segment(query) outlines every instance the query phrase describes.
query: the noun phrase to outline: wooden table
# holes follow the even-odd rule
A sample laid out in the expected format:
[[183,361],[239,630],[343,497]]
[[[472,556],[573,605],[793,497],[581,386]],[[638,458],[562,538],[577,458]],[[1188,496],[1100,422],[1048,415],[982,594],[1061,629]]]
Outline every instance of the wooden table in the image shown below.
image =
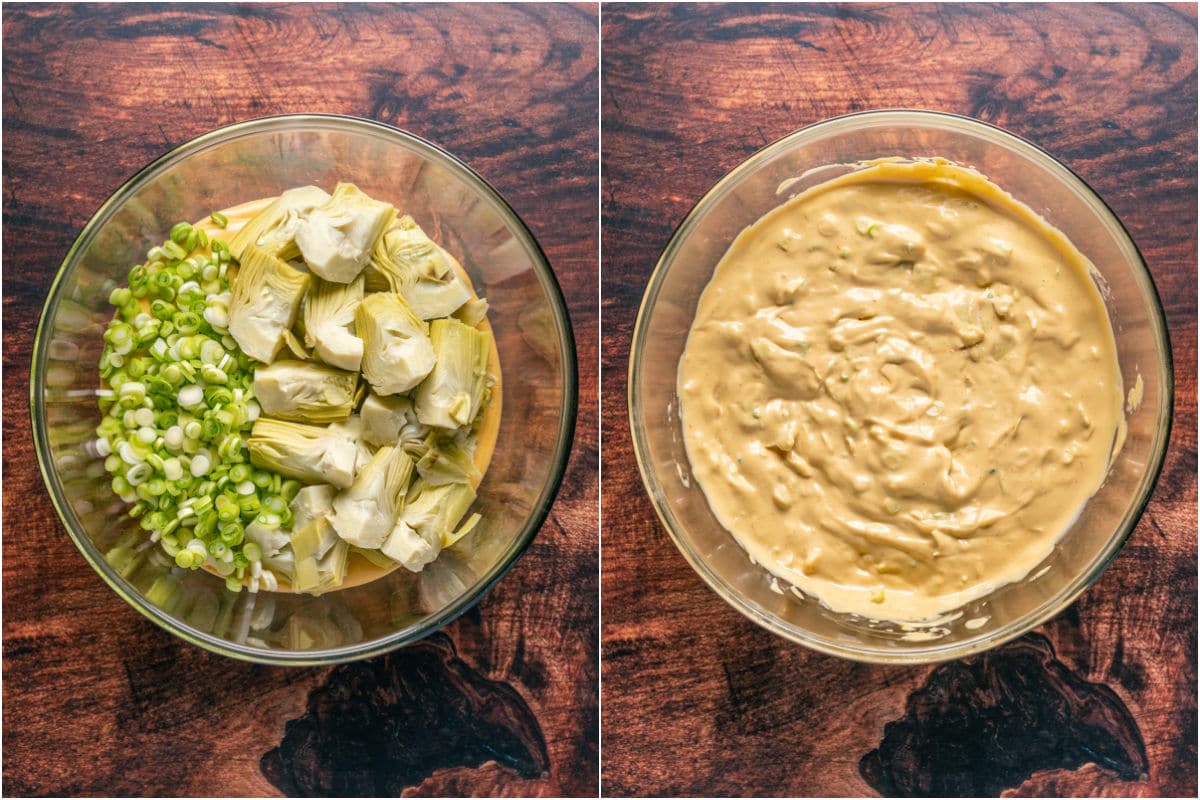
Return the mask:
[[[1192,795],[1196,794],[1196,6],[779,5],[677,6],[605,4],[602,16],[603,133],[602,402],[604,461],[602,562],[603,784],[606,794],[807,795],[906,794],[920,779],[948,793],[1040,795]],[[849,111],[890,107],[930,108],[970,115],[1005,127],[1049,149],[1088,181],[1116,211],[1142,249],[1167,308],[1176,367],[1176,415],[1167,463],[1146,514],[1112,567],[1073,607],[1029,636],[985,659],[938,668],[868,666],[826,657],[777,639],[728,607],[693,573],[662,530],[638,477],[625,418],[627,354],[640,294],[675,225],[717,180],[750,154],[791,130]],[[957,734],[952,714],[937,715],[936,692],[947,692],[975,735]],[[1056,717],[1048,701],[1061,702],[1070,713]],[[1106,756],[1118,771],[1096,765]]]
[[[597,787],[597,443],[596,174],[597,12],[595,6],[40,6],[9,4],[4,8],[4,377],[4,622],[3,789],[9,795],[278,795],[281,790],[330,792],[331,774],[345,768],[339,791],[447,795],[591,795]],[[265,668],[214,656],[176,640],[132,611],[92,573],[67,537],[38,475],[30,435],[28,380],[33,334],[48,286],[74,237],[98,206],[131,174],[161,153],[217,126],[264,115],[310,110],[370,117],[411,130],[455,152],[489,180],[528,223],[549,257],[570,304],[580,364],[580,409],[572,461],[550,519],[512,571],[476,609],[433,639],[389,657],[333,670]],[[357,755],[338,749],[337,720],[306,718],[311,691],[315,702],[339,691],[389,737],[383,745],[426,756],[390,774],[340,761]],[[386,685],[394,677],[431,704],[437,723],[389,701]],[[299,734],[325,724],[318,738],[320,769],[283,734],[292,719]],[[454,709],[489,708],[474,721]],[[280,758],[262,758],[284,741]]]

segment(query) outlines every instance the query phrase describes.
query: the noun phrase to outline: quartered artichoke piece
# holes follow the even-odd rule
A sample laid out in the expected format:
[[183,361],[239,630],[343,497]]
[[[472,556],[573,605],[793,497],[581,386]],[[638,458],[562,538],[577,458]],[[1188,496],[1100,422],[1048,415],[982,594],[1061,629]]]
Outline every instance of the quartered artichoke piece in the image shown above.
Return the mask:
[[274,555],[270,556],[263,556],[262,562],[264,567],[272,571],[278,576],[284,576],[290,581],[294,579],[295,565],[295,561],[294,554],[291,547],[286,547]]
[[333,501],[333,513],[328,517],[337,534],[345,541],[361,548],[378,548],[393,527],[413,471],[413,462],[405,452],[397,447],[386,446],[379,449],[368,463],[360,469],[351,487],[337,495]]
[[395,216],[396,211],[390,204],[372,199],[352,184],[339,182],[334,192],[325,203],[311,210],[296,231],[295,238],[301,255],[313,273],[326,280],[341,283],[349,283],[358,276],[369,259],[380,235]]
[[424,424],[451,429],[472,424],[486,396],[487,388],[487,367],[491,335],[453,319],[437,319],[430,324],[430,336],[436,356],[436,363],[428,377],[417,389],[414,405],[418,419]]
[[460,483],[433,486],[419,478],[410,489],[406,503],[391,533],[381,547],[383,553],[412,571],[417,572],[435,559],[444,547],[448,547],[474,528],[480,518],[477,513],[456,529],[459,522],[469,509],[476,497],[474,489],[468,484]]
[[228,246],[231,253],[239,262],[243,260],[247,247],[254,247],[286,261],[296,258],[299,254],[294,238],[303,217],[313,209],[329,200],[329,194],[315,186],[304,186],[285,191],[262,211],[246,223],[231,239]]
[[391,395],[409,391],[426,378],[435,367],[435,352],[424,322],[417,318],[401,296],[394,293],[376,293],[368,295],[358,307],[356,313],[357,332],[364,344],[362,367],[363,375],[378,395]]
[[254,465],[309,484],[329,483],[338,488],[347,488],[353,483],[357,449],[355,443],[339,432],[328,428],[260,417],[255,423],[246,444]]
[[293,499],[289,506],[293,518],[292,529],[297,532],[316,518],[326,516],[332,509],[332,501],[337,492],[337,488],[327,484],[303,486]]
[[356,413],[351,415],[345,420],[333,423],[328,426],[331,432],[335,431],[354,444],[357,452],[355,467],[355,474],[367,464],[373,456],[375,448],[369,447],[362,437],[362,421],[360,415]]
[[370,563],[379,568],[385,569],[389,569],[395,566],[396,562],[386,556],[376,549],[370,549],[351,546],[350,549],[351,554],[357,553]]
[[401,437],[401,431],[408,421],[408,415],[411,410],[411,401],[406,396],[380,396],[368,391],[359,413],[362,421],[362,438],[367,444],[378,447],[399,442]]
[[263,411],[269,417],[287,420],[321,423],[344,420],[351,414],[356,397],[358,378],[357,372],[349,372],[318,364],[287,360],[279,360],[268,366],[257,368],[254,373],[253,392]]
[[335,283],[314,278],[305,300],[303,314],[306,344],[313,349],[321,360],[333,366],[356,372],[360,370],[363,351],[363,342],[355,333],[355,312],[364,295],[364,278],[361,276],[348,284]]
[[381,547],[380,552],[412,572],[419,572],[426,566],[436,560],[442,549],[439,535],[431,529],[415,529],[403,521],[398,521],[395,527]]
[[[332,529],[327,519],[319,518],[300,531],[293,533],[292,543],[295,559],[295,572],[292,585],[295,591],[319,594],[341,586],[345,578],[349,550],[349,546],[334,534],[330,536]],[[322,555],[316,555],[328,541],[328,547]]]
[[295,319],[301,301],[309,282],[309,277],[266,251],[251,247],[246,250],[236,278],[232,283],[228,330],[243,352],[263,363],[273,361]]
[[475,327],[486,318],[489,307],[487,300],[482,298],[471,298],[465,303],[454,313],[454,317],[458,319],[471,327]]
[[311,557],[319,559],[323,558],[340,540],[330,521],[324,516],[318,516],[308,521],[302,526],[294,526],[290,542],[297,559],[303,559]]
[[411,216],[405,215],[394,220],[379,239],[371,256],[369,279],[377,282],[380,275],[393,291],[402,294],[417,315],[426,320],[449,316],[471,299],[471,294],[455,268],[452,257],[428,237]]
[[477,486],[482,477],[474,463],[473,454],[473,447],[467,447],[456,438],[440,436],[436,433],[431,433],[426,440],[427,450],[417,463],[416,468],[422,479],[431,486],[437,486],[453,483],[468,483],[473,486]]

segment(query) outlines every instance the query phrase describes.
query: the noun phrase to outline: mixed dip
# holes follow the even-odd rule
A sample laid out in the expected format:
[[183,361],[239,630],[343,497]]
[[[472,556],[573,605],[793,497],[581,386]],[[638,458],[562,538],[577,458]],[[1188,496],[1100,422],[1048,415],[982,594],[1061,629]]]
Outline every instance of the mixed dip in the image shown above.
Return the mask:
[[754,560],[780,578],[836,610],[884,620],[916,621],[950,611],[1026,575],[1048,555],[1102,481],[1123,438],[1122,387],[1113,332],[1089,262],[1068,239],[979,173],[947,162],[884,160],[808,189],[761,218],[738,236],[719,263],[699,302],[677,378],[685,446],[695,476],[716,516]]

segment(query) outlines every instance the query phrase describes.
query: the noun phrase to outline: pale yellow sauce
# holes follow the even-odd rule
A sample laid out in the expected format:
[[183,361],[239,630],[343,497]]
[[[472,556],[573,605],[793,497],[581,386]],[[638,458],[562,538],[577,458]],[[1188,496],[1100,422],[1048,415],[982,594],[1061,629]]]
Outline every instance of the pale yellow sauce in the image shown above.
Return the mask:
[[[503,395],[498,349],[493,335],[490,340],[488,371],[494,379],[491,396],[479,419],[474,463],[481,477],[486,472],[493,454],[499,431]],[[220,228],[207,217],[193,226],[203,230],[211,237],[219,238],[227,243],[246,223],[273,201],[276,197],[266,197],[237,205],[221,212],[227,219],[226,227]],[[397,562],[385,567],[380,567],[359,554],[352,552],[348,558],[345,580],[336,589],[341,590],[367,583],[387,575],[400,566]],[[472,281],[459,262],[447,252],[452,264],[470,291],[473,298],[477,296]],[[283,576],[277,576],[280,591],[290,591],[290,582]],[[478,329],[493,334],[489,321],[485,318],[476,325]],[[235,269],[230,272],[231,279],[237,275]],[[205,569],[217,574],[206,565]]]
[[756,562],[837,611],[898,621],[929,619],[1022,578],[1046,556],[1100,484],[1124,435],[1123,394],[1112,328],[1086,258],[1058,231],[979,174],[944,162],[890,162],[873,165],[810,189],[773,210],[737,237],[717,267],[700,300],[677,376],[685,446],[695,476],[715,515]]

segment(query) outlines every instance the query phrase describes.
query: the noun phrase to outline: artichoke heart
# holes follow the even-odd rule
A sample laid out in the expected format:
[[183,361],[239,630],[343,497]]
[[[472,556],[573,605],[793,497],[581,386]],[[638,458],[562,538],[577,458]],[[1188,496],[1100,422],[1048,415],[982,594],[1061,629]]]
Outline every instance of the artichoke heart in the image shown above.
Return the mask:
[[468,511],[476,496],[474,489],[467,483],[456,483],[434,486],[419,478],[409,491],[407,501],[391,533],[380,549],[383,553],[412,571],[417,572],[435,559],[442,549],[456,541],[473,527],[478,520],[477,514],[456,530],[459,522]]
[[246,223],[228,242],[230,252],[240,263],[243,259],[247,247],[254,247],[287,261],[295,258],[301,254],[295,243],[294,237],[303,217],[313,209],[329,200],[330,195],[318,187],[309,185],[286,190],[262,211]]
[[441,551],[441,541],[437,533],[430,530],[417,530],[400,519],[380,549],[383,554],[412,572],[419,572],[426,566],[436,560]]
[[355,474],[370,460],[374,453],[374,448],[370,447],[362,438],[362,423],[361,416],[356,413],[351,415],[345,420],[333,423],[328,426],[331,431],[336,431],[354,444],[356,451]]
[[305,558],[296,557],[293,590],[316,595],[340,587],[345,578],[349,550],[349,546],[338,539],[323,557],[309,556]]
[[313,273],[326,280],[339,283],[349,283],[358,276],[367,262],[382,232],[395,216],[395,210],[390,204],[372,199],[352,184],[340,182],[326,202],[310,211],[300,224],[295,234],[295,241],[303,258]]
[[429,375],[416,391],[414,405],[418,419],[425,425],[451,429],[472,424],[487,394],[487,367],[491,335],[453,319],[438,319],[431,323],[430,336],[436,356],[436,364]]
[[319,358],[330,365],[355,372],[360,370],[363,351],[363,342],[354,332],[356,310],[364,295],[364,280],[361,276],[348,284],[334,283],[315,278],[305,300],[303,315],[306,344],[315,351]]
[[384,569],[389,569],[395,566],[395,562],[391,559],[384,555],[379,550],[362,548],[351,546],[350,549],[351,554],[358,554],[368,562],[376,567]]
[[272,557],[277,555],[290,544],[290,534],[278,526],[268,525],[256,519],[245,526],[244,531],[245,540],[253,542],[259,545],[263,557]]
[[280,359],[269,366],[259,367],[254,372],[253,392],[265,415],[279,419],[320,423],[347,419],[353,408],[358,381],[357,374],[317,364]]
[[355,443],[340,432],[326,427],[309,425],[260,417],[254,424],[250,437],[246,442],[252,464],[309,484],[329,483],[340,489],[348,488],[353,482],[357,448]]
[[250,246],[246,251],[238,272],[232,282],[228,330],[244,353],[261,362],[271,364],[284,342],[285,335],[295,320],[300,303],[309,282],[309,277],[268,252]]
[[401,431],[408,422],[408,416],[411,412],[411,401],[405,396],[381,396],[369,391],[359,412],[362,423],[362,438],[368,444],[377,447],[396,444],[401,440]]
[[410,391],[425,379],[435,367],[435,352],[424,322],[417,318],[402,297],[394,293],[375,293],[367,296],[356,310],[356,329],[364,344],[362,367],[363,376],[378,395],[391,395]]
[[292,531],[299,531],[315,519],[326,516],[332,509],[332,502],[337,490],[332,485],[324,484],[303,486],[290,503],[289,508],[293,516]]
[[449,316],[471,299],[471,292],[459,275],[452,257],[428,237],[411,216],[405,215],[392,222],[377,242],[370,259],[369,279],[377,285],[381,276],[392,291],[402,294],[418,316],[425,320]]
[[466,324],[475,327],[481,322],[485,320],[490,306],[485,298],[472,298],[460,307],[454,314],[455,317]]
[[289,581],[294,580],[295,566],[295,557],[291,547],[286,547],[273,556],[263,556],[262,561],[264,567],[272,571],[278,576],[285,576]]
[[395,525],[397,514],[413,471],[413,461],[401,448],[388,446],[380,448],[366,465],[362,467],[351,486],[333,499],[333,513],[328,518],[340,538],[352,545],[364,548],[378,548]]
[[465,446],[453,438],[448,438],[432,432],[427,439],[427,451],[416,463],[416,470],[428,485],[437,486],[453,483],[468,483],[473,486],[477,486],[482,477],[475,465],[473,457],[473,448]]
[[340,540],[328,519],[322,515],[312,519],[303,526],[294,526],[290,540],[290,544],[297,560],[303,560],[309,558],[322,559]]

